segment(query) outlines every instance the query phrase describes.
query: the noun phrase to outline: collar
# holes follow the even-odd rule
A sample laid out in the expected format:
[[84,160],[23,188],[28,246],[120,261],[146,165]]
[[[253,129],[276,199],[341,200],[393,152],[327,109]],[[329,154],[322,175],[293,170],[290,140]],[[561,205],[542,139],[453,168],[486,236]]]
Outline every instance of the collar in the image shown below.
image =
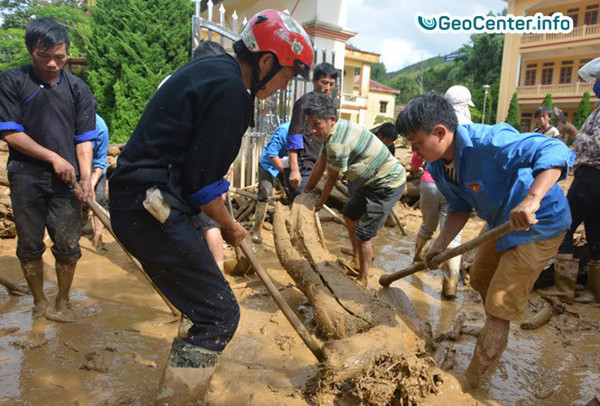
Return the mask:
[[329,133],[328,133],[323,141],[324,142],[329,142],[330,140],[337,131],[337,130],[343,120],[344,122],[347,120],[339,119],[338,119],[331,129]]

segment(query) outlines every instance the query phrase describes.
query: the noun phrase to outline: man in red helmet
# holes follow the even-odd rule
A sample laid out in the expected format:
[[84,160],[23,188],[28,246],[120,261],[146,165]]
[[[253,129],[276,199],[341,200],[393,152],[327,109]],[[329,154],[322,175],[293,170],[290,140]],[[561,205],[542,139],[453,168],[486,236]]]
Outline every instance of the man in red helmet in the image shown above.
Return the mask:
[[303,28],[287,14],[276,10],[265,10],[255,15],[244,28],[240,40],[233,44],[234,53],[203,57],[187,64],[174,73],[157,91],[147,105],[137,126],[119,158],[117,167],[110,180],[110,210],[112,226],[121,243],[137,258],[156,285],[173,304],[194,323],[184,339],[175,338],[159,398],[161,402],[183,403],[201,398],[220,354],[233,336],[239,320],[239,307],[233,293],[210,252],[202,233],[194,227],[190,217],[199,209],[221,224],[224,239],[233,246],[240,245],[247,231],[226,212],[222,195],[230,185],[223,177],[238,153],[242,138],[253,117],[253,98],[264,99],[285,86],[297,73],[307,77],[313,60],[313,45]]

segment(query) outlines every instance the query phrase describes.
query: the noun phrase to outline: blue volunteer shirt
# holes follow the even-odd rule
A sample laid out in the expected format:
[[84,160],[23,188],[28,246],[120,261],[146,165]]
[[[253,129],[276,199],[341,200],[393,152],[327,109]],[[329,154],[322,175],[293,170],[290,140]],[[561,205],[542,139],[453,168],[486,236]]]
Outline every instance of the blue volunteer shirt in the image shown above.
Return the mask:
[[107,163],[107,154],[109,146],[109,133],[108,128],[105,122],[102,117],[96,114],[96,130],[98,134],[98,139],[93,141],[93,169],[100,168],[102,169],[104,174],[106,173]]
[[272,157],[284,158],[287,154],[287,150],[286,148],[288,131],[290,126],[290,121],[282,124],[276,129],[271,138],[264,148],[259,161],[260,165],[274,177],[278,176],[280,172],[270,159]]
[[[563,168],[561,179],[565,178],[574,160],[573,154],[563,142],[541,134],[531,133],[522,134],[506,123],[491,126],[475,124],[469,125],[459,125],[455,134],[455,153],[454,158],[457,184],[453,183],[445,177],[442,159],[428,164],[429,169],[439,189],[448,201],[448,212],[471,211],[475,209],[479,216],[488,222],[489,227],[493,228],[509,220],[509,214],[512,209],[522,202],[531,186],[536,175],[541,171],[555,167]],[[512,232],[499,239],[496,249],[501,252],[517,245],[541,241],[557,236],[568,228],[572,222],[567,199],[558,184],[554,184],[542,200],[535,216],[539,222],[528,230]]]

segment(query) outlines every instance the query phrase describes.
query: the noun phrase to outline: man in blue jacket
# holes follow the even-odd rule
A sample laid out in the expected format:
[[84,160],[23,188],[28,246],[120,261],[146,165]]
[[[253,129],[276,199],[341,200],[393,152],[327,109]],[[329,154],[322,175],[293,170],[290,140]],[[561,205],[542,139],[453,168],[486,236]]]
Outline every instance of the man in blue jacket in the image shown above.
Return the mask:
[[277,177],[283,185],[289,199],[289,190],[284,173],[284,164],[282,160],[287,154],[286,144],[287,140],[287,135],[290,125],[289,121],[278,126],[268,143],[265,146],[259,161],[258,174],[259,183],[258,188],[257,204],[255,212],[253,228],[251,229],[252,241],[256,243],[262,243],[262,238],[260,234],[260,229],[266,216],[267,206],[267,201],[271,196]]
[[436,269],[439,264],[432,263],[431,258],[443,251],[466,223],[473,209],[492,228],[510,221],[514,231],[501,238],[483,244],[478,248],[471,270],[471,284],[480,294],[485,304],[486,320],[469,366],[460,380],[464,390],[477,387],[483,375],[500,356],[507,345],[510,323],[524,311],[534,283],[548,260],[554,256],[571,221],[571,217],[566,197],[556,182],[566,177],[572,162],[572,156],[565,144],[558,140],[534,133],[521,134],[508,125],[458,125],[456,116],[450,103],[442,97],[435,94],[426,94],[413,99],[397,118],[396,129],[410,141],[411,145],[428,163],[430,171],[438,187],[448,202],[448,214],[443,228],[426,255],[429,269]]

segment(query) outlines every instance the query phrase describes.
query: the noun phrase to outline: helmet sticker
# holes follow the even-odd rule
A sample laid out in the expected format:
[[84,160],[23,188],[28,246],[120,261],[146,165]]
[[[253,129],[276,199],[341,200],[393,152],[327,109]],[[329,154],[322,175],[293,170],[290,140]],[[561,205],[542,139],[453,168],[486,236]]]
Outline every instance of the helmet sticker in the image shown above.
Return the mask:
[[278,12],[279,15],[283,23],[287,30],[293,33],[300,34],[305,38],[306,42],[310,44],[312,42],[305,31],[301,25],[288,14],[282,12]]
[[293,52],[298,55],[299,55],[303,52],[304,48],[304,46],[299,42],[295,39],[294,40],[291,47],[292,51]]
[[250,29],[249,23],[243,31],[241,36],[243,42],[249,50],[253,52],[256,52],[261,51],[260,50],[254,35],[252,31],[252,29]]
[[292,39],[289,32],[281,28],[274,31],[274,34],[279,37],[286,42],[291,45],[291,49],[293,53],[299,55],[303,52],[304,48],[304,47],[298,40],[294,38],[292,41]]

